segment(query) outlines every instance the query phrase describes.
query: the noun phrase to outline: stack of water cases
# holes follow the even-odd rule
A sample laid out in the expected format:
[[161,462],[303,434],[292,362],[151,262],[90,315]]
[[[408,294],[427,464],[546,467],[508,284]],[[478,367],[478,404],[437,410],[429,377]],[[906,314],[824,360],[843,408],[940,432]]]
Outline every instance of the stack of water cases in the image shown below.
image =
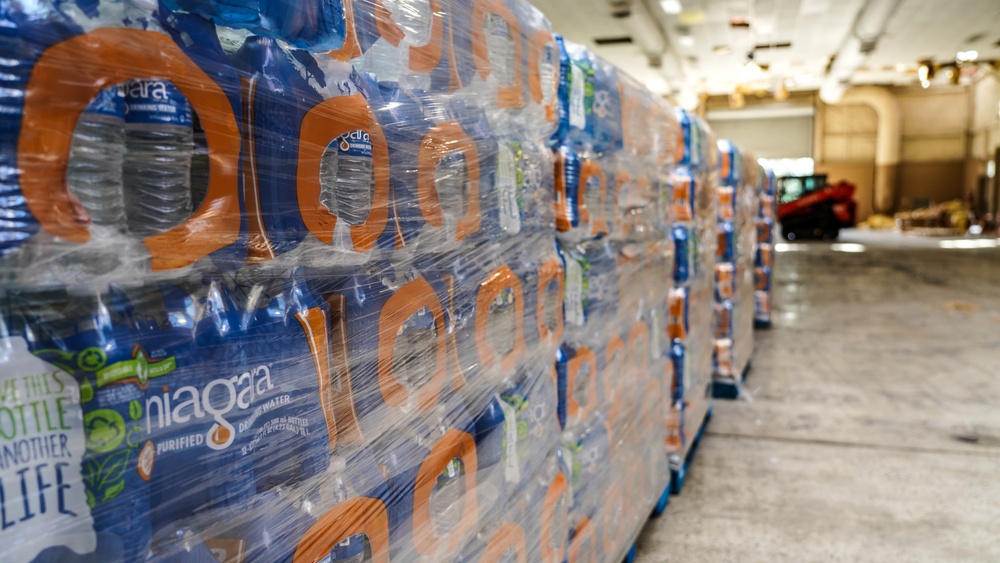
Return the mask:
[[713,135],[704,122],[691,113],[678,109],[675,113],[679,125],[675,152],[677,165],[671,176],[671,201],[673,216],[671,235],[675,248],[669,303],[667,331],[675,381],[668,416],[667,444],[672,470],[683,472],[685,461],[708,414],[712,380],[714,340],[713,329],[715,254],[718,204],[716,195],[718,153]]
[[670,108],[582,46],[560,40],[559,127],[554,139],[557,245],[565,271],[564,335],[557,359],[560,420],[563,428],[561,453],[571,496],[569,516],[570,538],[567,555],[568,561],[615,561],[623,558],[668,482],[664,416],[673,378],[665,339],[668,287],[673,250],[670,238],[669,173],[672,169],[677,125]]
[[[0,106],[0,290],[0,560],[16,562],[162,562],[613,561],[623,556],[667,482],[664,416],[676,388],[672,348],[665,338],[672,248],[670,215],[677,123],[670,108],[582,48],[560,42],[541,13],[519,0],[80,0],[0,3]],[[715,168],[710,158],[699,154],[699,175]],[[708,210],[690,199],[699,219]]]
[[755,305],[754,322],[756,328],[769,328],[772,322],[773,300],[773,283],[775,251],[774,246],[777,234],[777,213],[776,178],[772,171],[761,167],[758,171],[758,180],[757,189],[759,196],[759,205],[756,218],[757,242],[754,275],[755,291],[754,295]]
[[554,357],[561,337],[562,270],[554,247],[553,158],[547,142],[556,128],[557,46],[542,13],[521,2],[335,1],[103,1],[7,3],[0,6],[0,51],[6,64],[0,98],[3,286],[0,403],[0,560],[17,562],[212,561],[435,561],[560,560],[568,537],[569,488],[560,464]]
[[735,144],[722,139],[718,143],[719,155],[718,217],[715,274],[715,304],[714,321],[715,333],[714,372],[717,394],[731,394],[738,388],[749,365],[753,351],[753,334],[755,311],[755,289],[754,276],[757,244],[758,176],[762,174],[755,158],[742,152]]

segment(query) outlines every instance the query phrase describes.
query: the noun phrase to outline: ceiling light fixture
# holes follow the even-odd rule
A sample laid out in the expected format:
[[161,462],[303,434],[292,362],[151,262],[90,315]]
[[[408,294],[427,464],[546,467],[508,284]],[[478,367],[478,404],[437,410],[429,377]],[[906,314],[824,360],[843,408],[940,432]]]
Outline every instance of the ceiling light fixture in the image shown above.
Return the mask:
[[671,15],[675,15],[679,14],[683,11],[683,7],[679,0],[661,0],[661,7],[666,14]]
[[669,91],[669,86],[664,78],[654,74],[645,78],[645,86],[655,93],[663,95]]
[[678,37],[678,42],[681,46],[688,47],[693,47],[695,43],[694,37],[691,35],[682,35]]
[[935,68],[933,62],[930,60],[918,61],[919,65],[917,72],[918,78],[922,87],[926,89],[930,86],[930,81],[935,77]]
[[956,53],[956,61],[960,63],[967,62],[975,61],[979,56],[978,51],[972,50],[967,51],[960,51]]

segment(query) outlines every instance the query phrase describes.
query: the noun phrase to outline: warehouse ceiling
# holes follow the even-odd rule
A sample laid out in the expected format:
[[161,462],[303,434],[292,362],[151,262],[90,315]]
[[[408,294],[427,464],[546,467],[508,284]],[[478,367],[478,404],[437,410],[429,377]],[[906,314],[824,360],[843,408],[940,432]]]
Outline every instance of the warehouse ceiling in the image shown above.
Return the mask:
[[904,84],[967,81],[985,61],[1000,60],[1000,3],[996,0],[573,0],[532,0],[549,16],[555,30],[569,39],[586,44],[655,91],[677,95],[682,103],[692,101],[698,93],[725,94],[740,90],[783,94],[787,90],[813,90],[863,84]]

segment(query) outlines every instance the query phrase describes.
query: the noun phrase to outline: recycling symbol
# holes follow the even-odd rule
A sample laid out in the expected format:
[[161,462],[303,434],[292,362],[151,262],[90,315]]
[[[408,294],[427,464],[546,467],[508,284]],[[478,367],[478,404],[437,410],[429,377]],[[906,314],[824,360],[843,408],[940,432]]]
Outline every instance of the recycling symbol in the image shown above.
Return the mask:
[[595,113],[602,118],[606,117],[611,105],[611,99],[610,92],[606,90],[600,90],[595,92],[593,106]]
[[107,359],[106,353],[102,349],[95,347],[91,347],[82,351],[77,358],[77,365],[82,371],[95,372],[103,368],[106,363]]
[[135,354],[135,358],[137,361],[135,364],[135,375],[139,380],[141,385],[146,385],[149,380],[148,360],[142,350],[138,350]]
[[542,183],[542,175],[540,165],[535,161],[529,161],[523,172],[523,180],[525,190],[531,193],[534,193],[541,189]]

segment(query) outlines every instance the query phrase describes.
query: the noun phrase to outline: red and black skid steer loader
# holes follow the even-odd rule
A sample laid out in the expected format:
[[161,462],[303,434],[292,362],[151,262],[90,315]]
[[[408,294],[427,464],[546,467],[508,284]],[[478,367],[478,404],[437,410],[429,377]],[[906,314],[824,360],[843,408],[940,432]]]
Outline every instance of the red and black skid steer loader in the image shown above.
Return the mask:
[[837,238],[841,229],[855,226],[857,204],[854,200],[855,185],[844,181],[830,185],[825,174],[807,176],[790,176],[779,178],[778,182],[779,198],[779,217],[786,240],[812,239],[833,240]]

